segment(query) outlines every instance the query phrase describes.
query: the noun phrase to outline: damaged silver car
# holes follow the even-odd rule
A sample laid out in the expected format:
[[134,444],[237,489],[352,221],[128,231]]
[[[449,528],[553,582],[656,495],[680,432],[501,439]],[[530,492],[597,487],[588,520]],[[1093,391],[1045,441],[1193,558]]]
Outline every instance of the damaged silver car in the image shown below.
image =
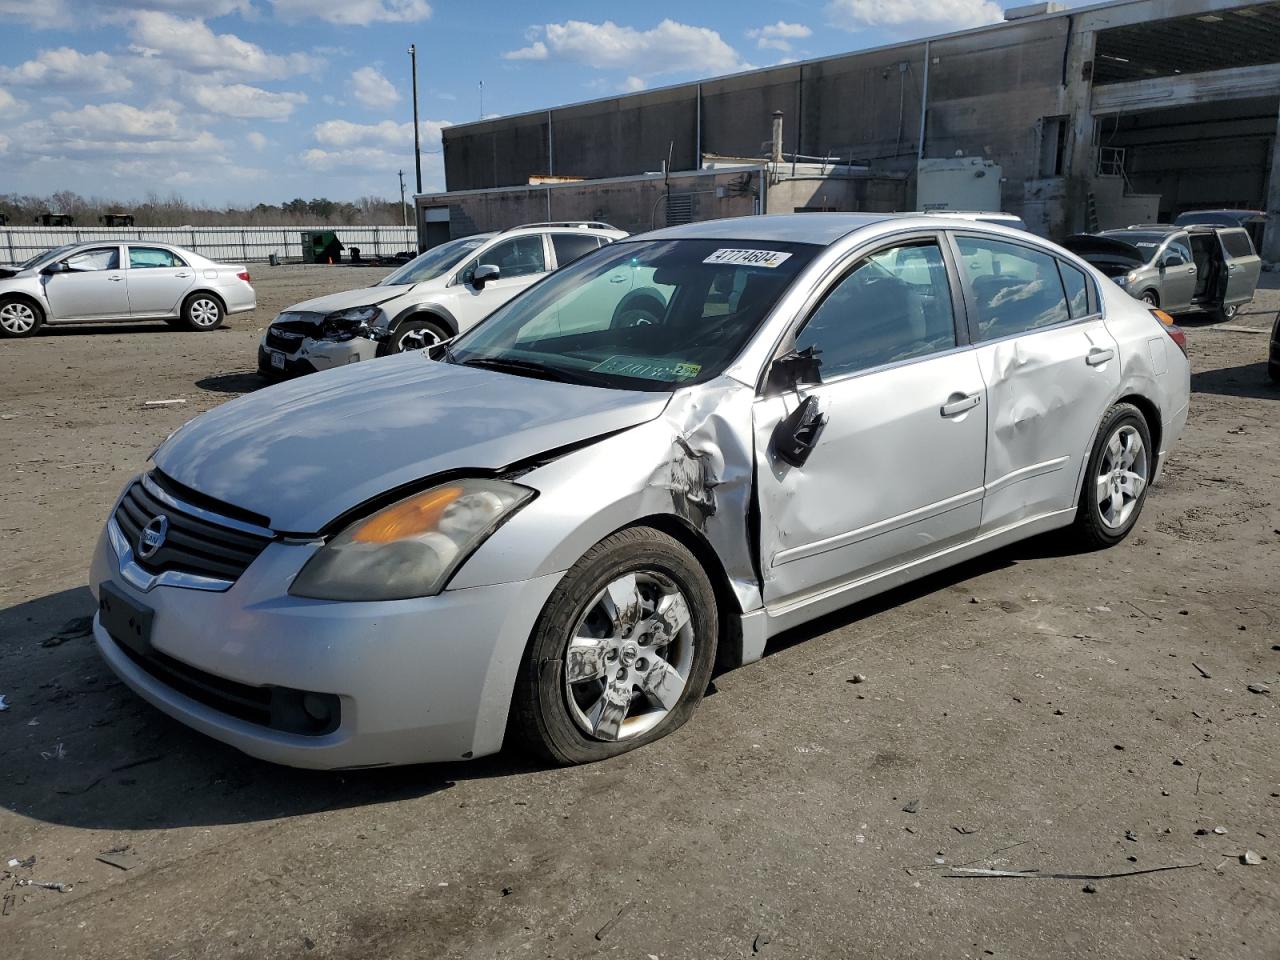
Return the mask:
[[1026,233],[947,217],[810,214],[725,220],[670,228],[605,246],[525,292],[453,342],[263,390],[201,415],[168,439],[114,506],[92,563],[96,645],[116,673],[142,697],[189,725],[258,757],[304,767],[336,768],[475,758],[515,740],[557,763],[596,761],[666,736],[692,716],[714,671],[760,659],[771,636],[842,606],[1036,533],[1071,526],[1087,546],[1110,546],[1127,536],[1185,423],[1190,376],[1180,334],[1079,259]]

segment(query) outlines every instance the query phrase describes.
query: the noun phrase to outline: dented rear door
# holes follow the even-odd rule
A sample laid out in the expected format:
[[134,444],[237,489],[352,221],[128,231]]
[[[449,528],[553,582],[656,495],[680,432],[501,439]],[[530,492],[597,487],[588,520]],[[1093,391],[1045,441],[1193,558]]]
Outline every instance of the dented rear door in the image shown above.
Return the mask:
[[957,234],[954,239],[965,279],[972,336],[988,399],[988,427],[982,525],[985,532],[1072,508],[1095,431],[1118,389],[1120,374],[1118,346],[1102,321],[1093,284],[1079,269],[1043,250],[995,238]]

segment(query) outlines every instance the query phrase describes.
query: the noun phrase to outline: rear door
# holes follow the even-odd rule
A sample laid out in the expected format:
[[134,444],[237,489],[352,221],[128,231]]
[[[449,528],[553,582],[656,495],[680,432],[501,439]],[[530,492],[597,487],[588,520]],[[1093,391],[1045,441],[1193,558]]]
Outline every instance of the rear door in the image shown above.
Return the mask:
[[94,319],[116,319],[129,317],[129,304],[125,271],[121,269],[121,249],[116,243],[77,251],[61,260],[70,269],[66,272],[42,276],[53,320]]
[[[779,605],[887,570],[973,536],[980,522],[986,429],[985,387],[972,349],[967,346],[954,270],[937,233],[899,239],[852,257],[845,270],[826,287],[795,335],[794,348],[819,350],[821,383],[757,400],[753,412],[761,524],[761,559],[766,604]],[[826,421],[806,462],[794,467],[779,456],[773,438],[778,426],[805,397],[815,397]]]
[[954,241],[964,279],[971,335],[987,393],[987,436],[982,525],[984,532],[1073,507],[1095,430],[1118,389],[1120,376],[1118,345],[1104,324],[1094,283],[1077,268],[1040,247],[985,235],[956,233]]
[[128,292],[131,314],[136,317],[176,316],[180,309],[182,299],[195,282],[194,270],[180,256],[165,248],[131,244],[128,247]]
[[598,237],[582,231],[576,232],[554,232],[549,234],[555,261],[552,269],[558,269],[598,249],[600,245],[600,241]]
[[1247,231],[1241,228],[1230,228],[1217,231],[1226,267],[1226,278],[1223,305],[1229,307],[1252,301],[1260,275],[1261,261],[1254,248]]

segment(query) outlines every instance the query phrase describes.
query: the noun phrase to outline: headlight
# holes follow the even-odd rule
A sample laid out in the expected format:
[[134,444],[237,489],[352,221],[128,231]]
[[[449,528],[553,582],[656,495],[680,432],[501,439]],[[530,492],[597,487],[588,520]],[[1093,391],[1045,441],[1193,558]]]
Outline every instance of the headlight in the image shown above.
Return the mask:
[[288,590],[294,596],[331,600],[374,601],[429,596],[439,593],[453,573],[501,523],[535,495],[533,490],[504,481],[473,478],[443,484],[414,495],[351,524],[319,550],[307,563]]
[[1129,275],[1122,275],[1120,276],[1113,277],[1114,282],[1123,287],[1128,285],[1134,279]]
[[322,323],[322,336],[332,339],[350,339],[359,333],[361,328],[374,320],[381,311],[377,305],[367,305],[334,312],[324,316]]

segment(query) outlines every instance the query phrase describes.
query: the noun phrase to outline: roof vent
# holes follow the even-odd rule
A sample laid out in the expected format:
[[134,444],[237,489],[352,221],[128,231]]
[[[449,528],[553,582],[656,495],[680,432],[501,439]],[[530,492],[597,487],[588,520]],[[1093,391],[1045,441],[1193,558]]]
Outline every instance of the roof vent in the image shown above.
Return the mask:
[[1066,4],[1053,0],[1046,2],[1033,3],[1006,9],[1004,16],[1005,21],[1013,21],[1028,18],[1064,12],[1066,8]]

